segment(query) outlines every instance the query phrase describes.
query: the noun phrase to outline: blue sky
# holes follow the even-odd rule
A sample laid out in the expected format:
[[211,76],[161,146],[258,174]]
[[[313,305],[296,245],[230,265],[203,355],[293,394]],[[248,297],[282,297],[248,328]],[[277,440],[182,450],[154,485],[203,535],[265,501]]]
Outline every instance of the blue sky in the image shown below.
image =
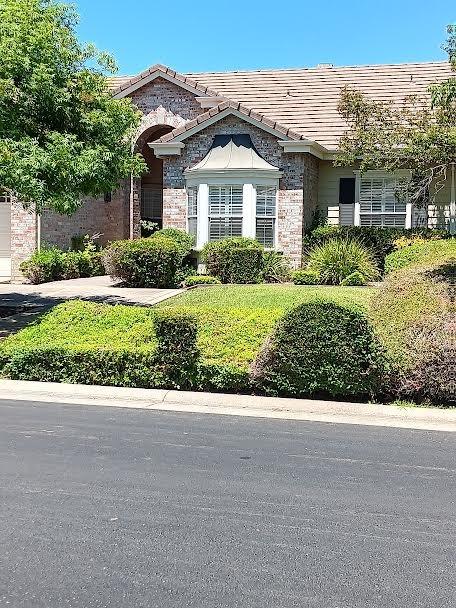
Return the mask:
[[182,72],[310,66],[326,62],[342,65],[438,60],[446,57],[440,48],[445,36],[445,24],[456,22],[456,0],[310,0],[231,0],[227,2],[211,0],[184,1],[180,0],[74,0],[81,16],[79,31],[82,40],[93,42],[101,49],[111,51],[118,61],[120,74],[134,74],[154,63],[162,63]]

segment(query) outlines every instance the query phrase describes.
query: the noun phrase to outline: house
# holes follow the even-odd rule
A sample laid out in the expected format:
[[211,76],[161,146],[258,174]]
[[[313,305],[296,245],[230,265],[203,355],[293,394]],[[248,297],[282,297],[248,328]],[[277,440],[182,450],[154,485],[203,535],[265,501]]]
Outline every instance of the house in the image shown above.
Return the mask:
[[428,209],[413,209],[411,204],[395,200],[395,181],[401,177],[376,171],[360,175],[356,166],[342,168],[332,166],[339,139],[347,127],[337,110],[341,88],[346,85],[359,89],[375,99],[399,102],[407,95],[425,93],[429,84],[449,78],[451,71],[447,62],[339,67],[324,63],[314,68],[182,74],[158,64],[136,76],[111,79],[112,93],[117,98],[129,96],[144,115],[134,146],[144,155],[149,171],[142,178],[123,181],[119,189],[100,200],[89,200],[70,218],[48,212],[39,217],[4,197],[0,201],[0,274],[19,275],[19,263],[41,243],[68,247],[72,235],[102,233],[104,241],[141,236],[141,220],[186,230],[195,235],[198,248],[208,241],[231,235],[255,236],[267,247],[280,249],[298,266],[302,253],[302,235],[318,210],[333,224],[409,227],[426,225],[441,228],[455,224],[455,170]]

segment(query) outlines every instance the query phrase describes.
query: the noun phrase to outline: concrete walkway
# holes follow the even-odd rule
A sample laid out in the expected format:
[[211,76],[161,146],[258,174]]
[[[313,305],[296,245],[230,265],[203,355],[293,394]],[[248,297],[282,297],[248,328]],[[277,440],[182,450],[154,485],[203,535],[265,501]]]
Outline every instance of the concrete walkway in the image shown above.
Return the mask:
[[49,308],[61,302],[72,299],[78,299],[113,304],[120,304],[150,306],[181,293],[181,289],[124,288],[119,286],[108,276],[86,278],[52,282],[39,285],[21,284],[0,284],[0,313],[2,307],[12,307],[17,306],[23,308],[18,314],[10,317],[0,318],[0,338],[20,329],[30,323],[40,314]]
[[172,390],[144,389],[21,381],[0,379],[0,400],[32,401],[45,403],[104,406],[111,407],[184,412],[294,420],[300,420],[359,425],[456,432],[456,409],[444,409],[417,407],[404,408],[391,405],[355,403],[302,399],[279,398],[245,395],[178,391]]

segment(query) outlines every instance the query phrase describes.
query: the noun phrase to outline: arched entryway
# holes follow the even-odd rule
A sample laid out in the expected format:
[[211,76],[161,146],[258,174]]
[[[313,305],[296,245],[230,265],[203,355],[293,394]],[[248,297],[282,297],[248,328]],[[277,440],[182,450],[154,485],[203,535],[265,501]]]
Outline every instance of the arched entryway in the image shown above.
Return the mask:
[[155,156],[153,151],[148,144],[158,139],[162,136],[171,131],[174,127],[166,125],[154,125],[145,131],[138,140],[137,147],[146,161],[149,170],[140,178],[139,190],[141,229],[141,235],[147,236],[157,229],[162,228],[163,222],[163,160]]

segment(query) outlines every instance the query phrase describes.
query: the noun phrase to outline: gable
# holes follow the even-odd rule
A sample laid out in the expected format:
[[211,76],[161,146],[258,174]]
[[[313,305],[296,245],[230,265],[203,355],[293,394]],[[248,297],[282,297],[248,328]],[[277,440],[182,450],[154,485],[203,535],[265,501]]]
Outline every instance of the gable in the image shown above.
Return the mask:
[[180,118],[177,124],[192,120],[204,112],[197,98],[196,94],[182,88],[166,79],[161,77],[158,77],[131,93],[129,96],[134,104],[146,115],[160,108],[167,113]]

